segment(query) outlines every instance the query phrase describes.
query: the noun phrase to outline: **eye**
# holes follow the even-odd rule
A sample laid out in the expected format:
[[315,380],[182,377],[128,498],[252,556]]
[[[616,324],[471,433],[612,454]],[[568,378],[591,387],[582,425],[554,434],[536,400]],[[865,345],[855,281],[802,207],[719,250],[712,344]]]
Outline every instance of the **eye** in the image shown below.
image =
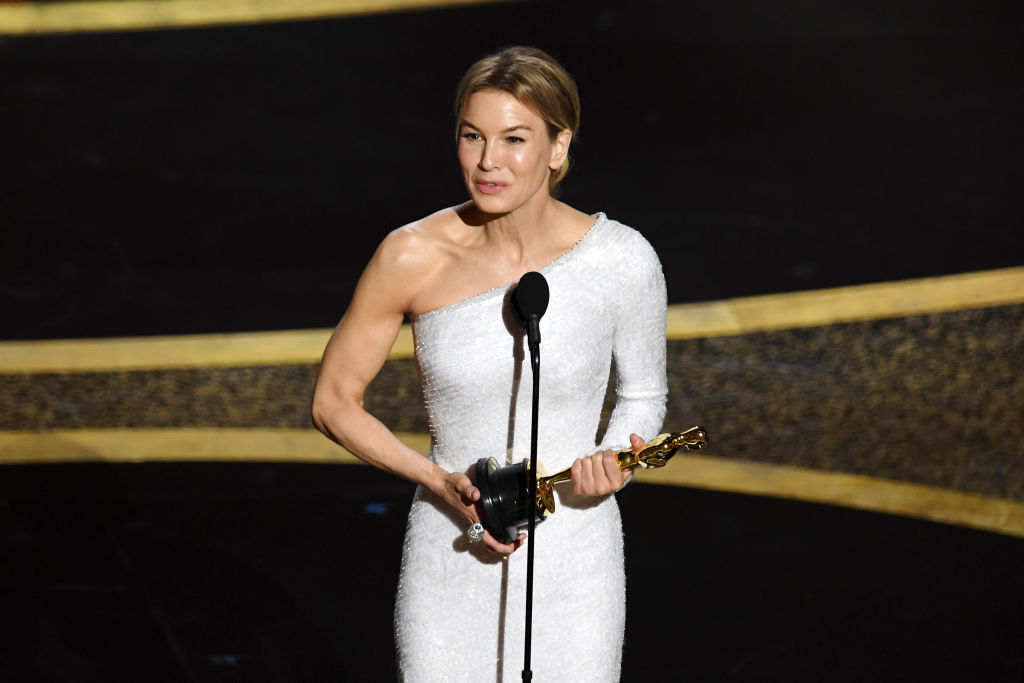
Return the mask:
[[478,132],[468,131],[463,133],[461,137],[469,141],[477,141],[482,139]]
[[506,138],[507,142],[511,144],[519,144],[525,142],[524,138],[517,136],[510,136]]

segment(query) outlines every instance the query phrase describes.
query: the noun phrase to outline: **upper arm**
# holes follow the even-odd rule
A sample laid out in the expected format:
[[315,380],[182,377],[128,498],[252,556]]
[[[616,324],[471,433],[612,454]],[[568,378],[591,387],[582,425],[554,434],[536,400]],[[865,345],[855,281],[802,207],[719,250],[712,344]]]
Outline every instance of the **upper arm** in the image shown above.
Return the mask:
[[431,261],[420,252],[422,239],[400,229],[388,236],[377,250],[359,279],[350,305],[332,335],[325,349],[315,387],[313,403],[314,419],[319,422],[318,415],[338,402],[354,401],[361,404],[365,390],[384,364],[400,329],[408,305],[418,286],[427,279]]

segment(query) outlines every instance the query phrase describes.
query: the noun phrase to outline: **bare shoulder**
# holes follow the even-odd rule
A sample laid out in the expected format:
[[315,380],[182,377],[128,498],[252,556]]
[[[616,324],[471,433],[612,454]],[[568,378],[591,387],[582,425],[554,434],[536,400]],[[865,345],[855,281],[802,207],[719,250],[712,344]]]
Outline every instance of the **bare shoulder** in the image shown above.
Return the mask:
[[439,260],[444,260],[451,252],[455,239],[453,235],[455,225],[459,222],[456,215],[452,209],[445,209],[396,229],[389,233],[381,243],[370,264],[404,275],[422,274],[422,269],[430,270],[435,267]]
[[392,306],[408,311],[411,303],[425,288],[429,288],[456,259],[459,246],[461,221],[453,209],[447,208],[394,230],[387,235],[378,247],[366,268],[361,279],[361,289],[375,292],[375,298],[390,301]]

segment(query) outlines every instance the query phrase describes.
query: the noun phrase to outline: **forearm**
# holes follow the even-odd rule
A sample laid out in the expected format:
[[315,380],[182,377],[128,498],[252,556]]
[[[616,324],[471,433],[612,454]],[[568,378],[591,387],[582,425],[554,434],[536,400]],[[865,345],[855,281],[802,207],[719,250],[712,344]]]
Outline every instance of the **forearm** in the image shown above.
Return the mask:
[[[480,493],[464,473],[450,473],[404,444],[379,421],[363,409],[361,402],[331,402],[330,407],[324,409],[324,404],[314,399],[313,422],[324,434],[367,463],[398,475],[430,490],[449,505],[470,524],[480,521],[475,505]],[[522,536],[509,544],[500,543],[487,532],[483,540],[491,549],[504,554],[512,553],[523,541]]]
[[440,489],[448,473],[435,463],[406,445],[382,423],[364,409],[360,402],[354,400],[344,401],[333,401],[325,405],[314,400],[313,413],[313,424],[329,438],[366,463],[397,475],[436,492]]

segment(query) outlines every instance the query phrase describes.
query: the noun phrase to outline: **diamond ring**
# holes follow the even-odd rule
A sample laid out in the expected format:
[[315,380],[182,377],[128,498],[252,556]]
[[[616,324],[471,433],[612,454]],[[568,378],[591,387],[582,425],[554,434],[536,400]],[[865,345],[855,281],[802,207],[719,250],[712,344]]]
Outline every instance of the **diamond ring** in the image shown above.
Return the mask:
[[467,529],[466,534],[470,542],[475,543],[483,539],[484,528],[481,523],[478,522],[473,524]]

